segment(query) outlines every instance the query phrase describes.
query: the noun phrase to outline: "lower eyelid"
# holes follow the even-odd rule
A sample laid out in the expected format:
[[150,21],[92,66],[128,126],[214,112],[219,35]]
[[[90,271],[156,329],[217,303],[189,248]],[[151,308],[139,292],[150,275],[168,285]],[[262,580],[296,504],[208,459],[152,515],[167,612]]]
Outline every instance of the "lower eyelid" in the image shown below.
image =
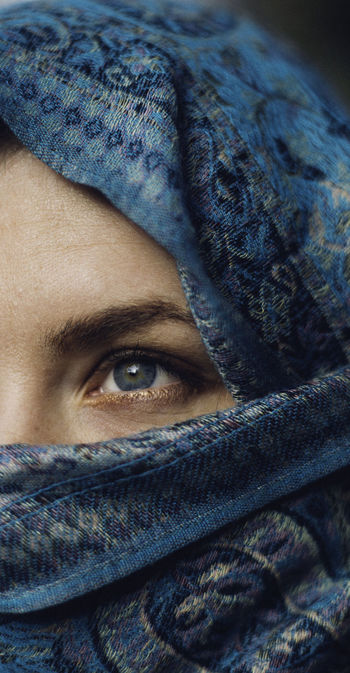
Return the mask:
[[179,382],[169,384],[160,388],[149,388],[141,391],[91,394],[86,397],[83,404],[95,408],[109,408],[107,407],[129,408],[135,404],[142,405],[149,405],[153,403],[159,408],[169,405],[173,403],[186,402],[190,394],[194,392],[186,382]]

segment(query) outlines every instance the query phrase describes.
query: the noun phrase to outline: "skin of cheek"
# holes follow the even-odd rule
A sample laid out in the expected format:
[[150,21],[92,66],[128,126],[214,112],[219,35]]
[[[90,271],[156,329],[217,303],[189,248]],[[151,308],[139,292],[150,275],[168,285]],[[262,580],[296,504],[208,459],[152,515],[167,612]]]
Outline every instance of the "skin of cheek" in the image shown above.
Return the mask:
[[161,427],[183,421],[222,409],[233,407],[232,397],[221,383],[196,393],[191,390],[185,400],[170,404],[165,400],[163,405],[161,401],[156,399],[151,402],[142,402],[142,393],[138,402],[129,401],[125,398],[121,403],[115,402],[115,396],[110,395],[104,406],[102,400],[99,406],[87,405],[81,409],[80,416],[82,432],[89,427],[90,436],[94,431],[100,440],[104,432],[106,433],[105,440],[112,436],[122,437],[155,427]]

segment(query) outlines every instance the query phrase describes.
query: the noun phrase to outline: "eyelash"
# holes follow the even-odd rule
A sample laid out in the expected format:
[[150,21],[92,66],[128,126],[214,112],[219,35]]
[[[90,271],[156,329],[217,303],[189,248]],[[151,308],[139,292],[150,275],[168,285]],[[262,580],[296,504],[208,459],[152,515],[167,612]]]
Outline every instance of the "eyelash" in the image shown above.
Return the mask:
[[[142,360],[154,364],[158,364],[168,373],[178,377],[182,383],[184,383],[194,391],[198,391],[204,386],[204,382],[203,378],[199,377],[190,366],[176,364],[173,358],[162,352],[151,351],[146,349],[132,348],[133,349],[112,350],[103,357],[91,373],[88,378],[94,380],[100,374],[107,373],[116,366],[125,362],[130,362],[130,360]],[[122,394],[126,396],[136,394],[130,391]],[[168,385],[180,385],[174,383]],[[155,389],[153,390],[160,390],[163,388]]]

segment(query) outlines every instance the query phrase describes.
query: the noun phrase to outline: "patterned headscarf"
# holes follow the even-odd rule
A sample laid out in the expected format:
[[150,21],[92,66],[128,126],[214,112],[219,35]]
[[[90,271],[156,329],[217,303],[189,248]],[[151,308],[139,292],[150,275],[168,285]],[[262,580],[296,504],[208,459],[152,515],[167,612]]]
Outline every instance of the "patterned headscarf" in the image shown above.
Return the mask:
[[350,289],[350,128],[343,113],[312,72],[291,53],[251,22],[218,9],[201,8],[186,0],[41,0],[0,10],[0,115],[32,153],[68,180],[93,187],[174,255],[187,300],[209,355],[238,403],[233,408],[125,438],[74,446],[35,446],[20,444],[0,447],[0,672],[10,673],[350,673]]

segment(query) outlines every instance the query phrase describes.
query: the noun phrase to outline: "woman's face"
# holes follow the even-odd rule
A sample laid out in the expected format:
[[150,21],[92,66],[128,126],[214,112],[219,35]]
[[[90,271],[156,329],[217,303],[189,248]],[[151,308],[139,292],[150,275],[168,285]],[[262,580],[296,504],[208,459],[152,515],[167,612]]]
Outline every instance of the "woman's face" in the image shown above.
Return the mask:
[[156,426],[162,426],[232,406],[233,400],[213,366],[190,314],[173,259],[164,249],[93,190],[70,183],[25,150],[12,156],[0,165],[0,242],[2,253],[0,273],[0,444],[23,442],[35,444],[91,442],[128,435]]

